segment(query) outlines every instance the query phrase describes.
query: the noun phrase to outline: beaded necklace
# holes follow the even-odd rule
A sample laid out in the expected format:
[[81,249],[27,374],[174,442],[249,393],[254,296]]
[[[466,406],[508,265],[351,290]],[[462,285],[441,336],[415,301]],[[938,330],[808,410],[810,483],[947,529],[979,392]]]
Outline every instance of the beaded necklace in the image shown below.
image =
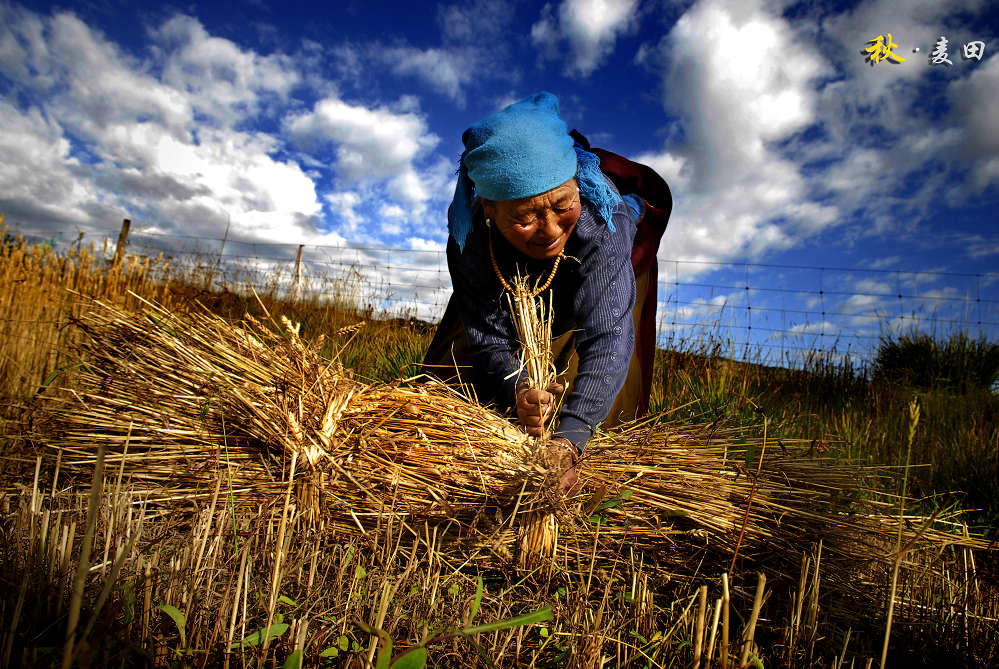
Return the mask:
[[[493,246],[492,233],[493,226],[487,222],[488,234],[488,243],[491,263],[495,274],[504,288],[513,295],[518,293],[505,279],[498,265]],[[561,262],[564,257],[564,253],[560,252],[556,258],[547,280],[526,297],[533,298],[548,289],[552,283]]]

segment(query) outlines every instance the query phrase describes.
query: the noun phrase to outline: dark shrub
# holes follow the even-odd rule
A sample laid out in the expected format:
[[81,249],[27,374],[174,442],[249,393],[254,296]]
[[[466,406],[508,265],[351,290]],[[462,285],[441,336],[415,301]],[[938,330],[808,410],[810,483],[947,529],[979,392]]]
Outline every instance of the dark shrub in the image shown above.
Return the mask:
[[972,339],[964,333],[956,333],[945,341],[940,341],[928,335],[916,333],[895,338],[886,337],[882,338],[873,366],[873,378],[876,382],[901,384],[926,389],[934,388],[965,392],[975,389],[989,390],[999,380],[999,344],[980,339]]

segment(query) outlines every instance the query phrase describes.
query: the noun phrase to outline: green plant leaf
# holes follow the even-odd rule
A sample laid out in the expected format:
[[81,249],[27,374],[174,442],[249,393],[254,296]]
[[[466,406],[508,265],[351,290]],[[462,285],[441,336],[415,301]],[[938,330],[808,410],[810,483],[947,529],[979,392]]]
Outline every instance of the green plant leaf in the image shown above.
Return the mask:
[[469,624],[473,621],[479,610],[483,593],[484,586],[482,577],[480,574],[477,579],[477,584],[475,597],[469,610],[468,619]]
[[56,370],[49,375],[43,382],[42,386],[47,386],[51,384],[55,379],[65,372],[70,370],[84,366],[85,363],[80,362]]
[[598,505],[595,511],[602,511],[607,509],[616,508],[621,505],[621,499],[617,497],[614,497]]
[[341,635],[338,639],[337,643],[340,650],[345,651],[349,648],[349,638],[345,635]]
[[283,664],[281,669],[301,669],[302,663],[302,650],[297,650],[290,654]]
[[161,603],[156,606],[173,620],[179,632],[181,647],[186,647],[186,634],[185,630],[186,622],[186,618],[185,614],[175,607],[165,603]]
[[234,648],[242,646],[257,646],[263,641],[265,633],[269,640],[282,636],[288,629],[290,624],[284,623],[273,624],[264,629],[258,630],[250,634],[240,642],[235,642],[231,645]]
[[647,645],[649,642],[645,637],[635,630],[629,630],[628,635],[636,638],[640,640],[643,645]]
[[498,631],[524,625],[530,625],[546,621],[552,619],[552,611],[550,606],[546,606],[541,609],[530,613],[517,616],[503,620],[476,626],[469,627],[461,630],[461,634],[477,634]]
[[279,602],[286,604],[293,607],[297,607],[299,605],[295,601],[285,595],[281,595],[278,599]]
[[284,622],[284,617],[282,613],[278,612],[276,612],[274,616],[274,621],[272,621],[276,624],[280,624]]
[[324,658],[334,658],[338,657],[340,653],[340,649],[335,646],[326,648],[319,653],[319,657]]
[[355,624],[364,632],[369,635],[377,637],[382,643],[381,647],[376,658],[375,669],[389,669],[389,664],[391,660],[392,650],[392,640],[390,635],[380,628],[369,625],[363,621],[358,620]]
[[386,633],[382,632],[382,635],[379,635],[383,642],[376,659],[375,669],[389,669],[392,655],[392,638]]
[[427,661],[427,652],[425,648],[420,646],[405,653],[394,661],[391,665],[389,669],[425,669]]
[[132,622],[134,615],[134,610],[136,599],[134,592],[134,587],[133,583],[129,581],[115,588],[123,593],[124,601],[123,613],[125,621],[128,625]]

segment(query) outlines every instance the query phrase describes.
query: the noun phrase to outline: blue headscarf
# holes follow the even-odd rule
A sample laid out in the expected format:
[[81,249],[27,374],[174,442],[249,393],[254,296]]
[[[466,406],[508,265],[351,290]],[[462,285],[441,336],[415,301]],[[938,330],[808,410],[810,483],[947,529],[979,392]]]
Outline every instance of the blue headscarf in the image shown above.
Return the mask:
[[454,197],[448,211],[448,231],[462,249],[472,226],[472,209],[476,197],[499,201],[529,197],[555,188],[576,176],[580,195],[594,205],[598,214],[613,232],[612,212],[621,200],[619,195],[610,187],[600,170],[598,157],[574,143],[558,113],[558,99],[550,93],[540,92],[511,105],[469,127],[462,135],[465,150],[460,161]]

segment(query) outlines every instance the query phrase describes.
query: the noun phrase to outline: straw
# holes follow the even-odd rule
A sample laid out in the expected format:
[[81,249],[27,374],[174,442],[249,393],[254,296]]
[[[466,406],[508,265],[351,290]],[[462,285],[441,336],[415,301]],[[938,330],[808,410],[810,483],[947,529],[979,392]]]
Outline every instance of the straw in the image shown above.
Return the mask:
[[[297,455],[295,505],[347,538],[371,531],[386,514],[419,537],[425,526],[438,533],[441,553],[458,564],[496,564],[517,551],[517,528],[527,513],[557,519],[559,547],[571,561],[591,554],[599,571],[625,565],[628,546],[649,556],[647,563],[676,575],[695,574],[699,565],[714,565],[716,574],[724,571],[738,544],[745,566],[797,577],[802,548],[822,540],[826,578],[849,596],[869,597],[854,575],[863,564],[890,564],[898,537],[913,550],[955,545],[983,547],[980,538],[949,533],[947,512],[916,532],[920,520],[891,514],[899,499],[879,492],[876,478],[886,472],[809,456],[807,441],[783,440],[786,450],[762,449],[762,440],[726,423],[682,424],[657,418],[593,436],[578,468],[582,500],[595,499],[594,505],[553,503],[547,472],[529,438],[506,417],[433,380],[368,384],[338,362],[320,357],[319,344],[302,342],[293,324],[247,318],[235,326],[203,310],[180,316],[148,301],[138,313],[97,302],[80,321],[88,336],[77,353],[82,363],[76,393],[43,395],[32,434],[36,442],[59,453],[61,472],[92,471],[103,445],[107,467],[118,467],[151,514],[182,513],[194,503],[211,504],[220,474],[227,478],[227,506],[252,508],[280,503],[289,488],[288,469]],[[753,473],[743,465],[752,454]]]

